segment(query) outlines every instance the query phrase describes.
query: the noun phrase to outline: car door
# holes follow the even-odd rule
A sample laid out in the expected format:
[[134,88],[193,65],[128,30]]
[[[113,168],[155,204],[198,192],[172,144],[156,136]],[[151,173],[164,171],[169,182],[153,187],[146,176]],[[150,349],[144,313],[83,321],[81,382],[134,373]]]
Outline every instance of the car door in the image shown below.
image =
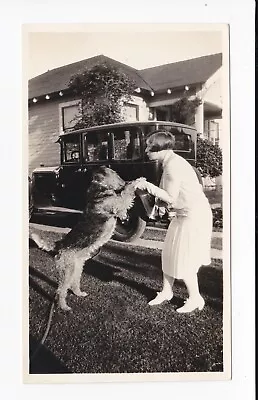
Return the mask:
[[61,206],[68,208],[77,209],[82,210],[85,204],[86,193],[89,183],[89,174],[83,158],[83,147],[81,134],[74,134],[76,133],[67,135],[62,139],[61,148],[62,165],[61,166],[59,176],[59,197],[61,200]]
[[111,166],[125,181],[130,181],[141,177],[145,177],[149,181],[155,184],[159,181],[160,174],[158,170],[158,164],[154,161],[147,160],[144,152],[145,146],[144,133],[141,126],[131,126],[129,125],[113,129],[111,132],[112,147]]
[[115,170],[125,181],[129,181],[137,178],[142,175],[143,171],[143,156],[142,137],[142,133],[140,127],[130,126],[123,126],[125,127],[114,128],[110,130],[111,152],[111,168]]

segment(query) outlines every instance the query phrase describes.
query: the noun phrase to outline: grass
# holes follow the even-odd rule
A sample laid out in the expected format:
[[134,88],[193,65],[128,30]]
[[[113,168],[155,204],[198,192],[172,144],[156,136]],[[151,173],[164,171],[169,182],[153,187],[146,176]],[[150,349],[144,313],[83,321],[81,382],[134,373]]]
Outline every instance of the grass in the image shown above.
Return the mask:
[[[176,282],[173,299],[169,302],[155,307],[149,307],[147,302],[155,296],[156,291],[161,289],[160,253],[155,250],[147,250],[142,248],[126,249],[122,251],[117,243],[109,243],[97,257],[85,265],[82,281],[82,289],[89,293],[88,297],[81,299],[69,293],[68,302],[74,312],[66,313],[56,309],[50,332],[44,347],[31,367],[31,373],[117,373],[222,371],[223,362],[222,343],[222,263],[217,261],[210,267],[202,267],[199,272],[200,290],[206,302],[205,310],[181,315],[175,312],[176,308],[182,305],[187,293],[184,284],[180,281]],[[31,349],[33,349],[44,333],[49,304],[54,295],[56,287],[56,272],[53,260],[36,248],[30,248],[30,321]],[[52,239],[57,235],[52,234]]]

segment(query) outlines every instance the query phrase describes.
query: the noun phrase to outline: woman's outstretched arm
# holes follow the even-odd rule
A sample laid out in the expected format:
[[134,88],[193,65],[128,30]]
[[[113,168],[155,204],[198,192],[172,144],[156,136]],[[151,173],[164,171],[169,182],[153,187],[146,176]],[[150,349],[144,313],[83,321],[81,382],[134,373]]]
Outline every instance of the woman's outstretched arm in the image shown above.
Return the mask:
[[176,201],[179,194],[180,182],[180,178],[179,173],[173,172],[173,167],[168,164],[166,168],[163,173],[163,178],[166,186],[166,190],[160,188],[149,182],[145,181],[141,181],[135,186],[139,189],[148,191],[148,193],[173,206]]

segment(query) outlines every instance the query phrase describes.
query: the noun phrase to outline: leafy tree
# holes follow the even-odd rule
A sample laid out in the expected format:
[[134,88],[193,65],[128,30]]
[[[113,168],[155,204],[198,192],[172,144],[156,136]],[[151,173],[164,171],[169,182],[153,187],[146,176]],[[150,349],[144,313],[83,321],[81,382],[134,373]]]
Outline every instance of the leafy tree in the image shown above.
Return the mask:
[[208,177],[214,178],[222,174],[222,152],[219,146],[215,145],[211,142],[205,139],[198,137],[197,140],[197,167],[203,177]]
[[186,95],[184,95],[181,99],[177,101],[172,105],[171,112],[171,121],[180,123],[188,125],[192,125],[195,123],[195,119],[196,111],[198,107],[201,103],[200,99],[196,97],[195,99],[191,100],[190,101]]
[[97,125],[109,124],[122,121],[124,120],[122,113],[123,101],[130,101],[133,92],[137,86],[135,82],[131,79],[123,72],[107,62],[101,64],[97,64],[91,68],[77,74],[72,77],[69,83],[69,88],[72,89],[73,93],[81,97],[82,101],[81,114],[76,116],[76,121],[75,129]]

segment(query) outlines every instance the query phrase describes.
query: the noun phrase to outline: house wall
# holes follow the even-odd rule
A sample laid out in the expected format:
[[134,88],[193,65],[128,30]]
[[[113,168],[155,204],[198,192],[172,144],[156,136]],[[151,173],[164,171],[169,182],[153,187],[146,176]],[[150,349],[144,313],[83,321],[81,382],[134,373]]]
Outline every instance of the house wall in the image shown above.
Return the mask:
[[144,100],[140,97],[133,96],[133,101],[135,104],[139,106],[139,121],[145,121],[149,119],[149,108]]
[[28,130],[29,138],[28,142],[29,146],[29,175],[31,175],[32,171],[41,164],[48,165],[48,166],[57,164],[59,161],[59,144],[54,142],[58,139],[59,131],[59,123],[58,108],[59,100],[33,104],[29,109],[29,113]]
[[[129,104],[136,105],[138,108],[139,113],[138,118],[139,121],[145,121],[149,119],[149,108],[144,100],[140,97],[136,96],[132,96],[132,100],[129,103]],[[126,108],[122,113],[123,117],[124,117],[125,121],[131,121],[133,120],[130,111],[127,112]]]

